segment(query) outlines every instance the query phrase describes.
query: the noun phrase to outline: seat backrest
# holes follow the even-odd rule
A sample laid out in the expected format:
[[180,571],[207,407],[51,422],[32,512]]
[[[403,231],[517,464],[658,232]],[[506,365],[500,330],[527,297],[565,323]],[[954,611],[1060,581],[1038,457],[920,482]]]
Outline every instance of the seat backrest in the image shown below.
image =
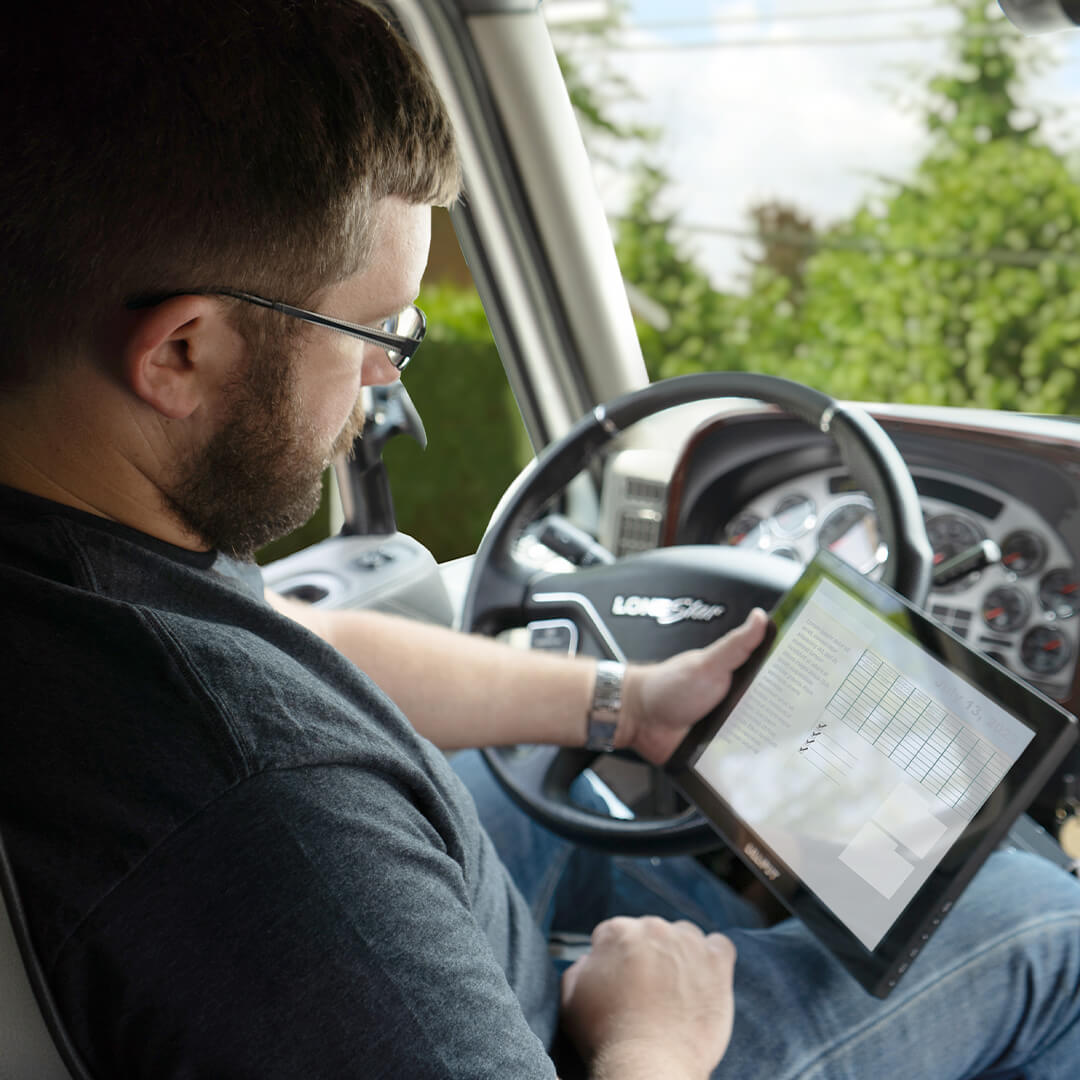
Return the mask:
[[91,1076],[67,1036],[44,979],[30,940],[21,903],[3,841],[0,835],[0,1080],[91,1080]]

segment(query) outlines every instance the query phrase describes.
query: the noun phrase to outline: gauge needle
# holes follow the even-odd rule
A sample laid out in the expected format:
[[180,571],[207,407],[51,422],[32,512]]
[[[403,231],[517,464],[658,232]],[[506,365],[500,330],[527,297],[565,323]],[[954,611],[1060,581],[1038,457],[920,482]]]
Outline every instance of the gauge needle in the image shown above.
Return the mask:
[[1004,612],[1004,607],[998,606],[984,613],[987,619],[994,619],[1005,613]]
[[1059,639],[1048,642],[1042,646],[1043,651],[1055,651],[1060,647],[1062,643],[1060,639]]

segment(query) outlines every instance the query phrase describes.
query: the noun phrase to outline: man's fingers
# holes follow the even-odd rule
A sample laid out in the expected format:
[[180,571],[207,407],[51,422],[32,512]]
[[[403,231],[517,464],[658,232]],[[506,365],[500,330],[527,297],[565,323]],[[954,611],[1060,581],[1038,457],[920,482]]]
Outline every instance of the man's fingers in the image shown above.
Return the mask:
[[706,934],[705,939],[706,946],[729,962],[733,968],[737,956],[735,945],[726,935],[716,932]]
[[609,939],[618,937],[628,932],[632,932],[640,923],[646,925],[657,917],[651,916],[645,916],[637,919],[626,916],[614,916],[603,921],[594,928],[591,935],[592,946],[599,946]]
[[563,972],[561,980],[561,998],[564,1004],[572,997],[577,980],[580,974],[585,957],[581,957]]
[[730,631],[709,647],[709,651],[722,654],[732,667],[737,667],[744,663],[763,639],[768,621],[766,613],[760,608],[754,608],[749,614],[742,624]]

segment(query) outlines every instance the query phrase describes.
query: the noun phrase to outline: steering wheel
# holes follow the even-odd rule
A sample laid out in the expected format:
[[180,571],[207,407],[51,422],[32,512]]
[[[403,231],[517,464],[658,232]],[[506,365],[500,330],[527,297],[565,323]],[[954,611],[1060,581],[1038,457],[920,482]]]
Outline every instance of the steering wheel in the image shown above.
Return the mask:
[[[572,622],[585,651],[611,659],[643,661],[661,659],[686,649],[705,645],[741,622],[754,605],[769,610],[799,577],[800,567],[788,560],[722,546],[690,546],[662,548],[567,573],[543,573],[514,557],[515,542],[551,499],[592,460],[613,437],[641,419],[674,406],[710,398],[742,397],[776,405],[831,437],[853,476],[872,498],[888,552],[882,580],[918,605],[923,603],[930,587],[932,556],[914,483],[898,450],[877,423],[865,412],[791,380],[757,374],[720,372],[683,376],[658,382],[597,407],[548,448],[518,478],[505,495],[478,549],[463,608],[462,629],[490,634],[537,620],[563,619]],[[541,824],[576,843],[622,854],[653,855],[704,851],[717,847],[717,836],[692,807],[670,818],[622,820],[591,813],[571,803],[569,785],[597,756],[591,751],[545,746],[485,749],[485,760],[512,799]],[[650,618],[650,598],[679,598],[682,619]]]

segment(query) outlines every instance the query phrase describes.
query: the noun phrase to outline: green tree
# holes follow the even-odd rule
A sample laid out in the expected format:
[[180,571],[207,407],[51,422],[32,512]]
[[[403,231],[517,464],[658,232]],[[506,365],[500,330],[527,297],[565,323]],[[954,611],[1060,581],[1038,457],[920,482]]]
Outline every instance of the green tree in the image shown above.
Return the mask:
[[995,140],[1025,138],[1038,130],[1038,117],[1025,118],[1014,95],[1023,68],[1037,64],[1039,54],[1032,51],[1033,47],[1009,27],[997,6],[978,0],[955,0],[962,18],[961,28],[954,38],[955,63],[952,70],[930,79],[930,101],[924,112],[928,128],[937,135],[937,152],[950,156],[958,149],[970,148]]
[[638,319],[639,338],[650,379],[656,379],[691,371],[739,365],[721,361],[718,353],[729,327],[729,298],[713,289],[708,277],[676,239],[677,227],[676,215],[661,209],[661,199],[670,182],[663,170],[641,161],[636,165],[632,195],[626,212],[615,221],[615,240],[622,275],[663,308],[670,318],[666,326],[656,326]]
[[749,210],[759,251],[747,258],[752,267],[765,267],[791,282],[793,295],[799,295],[803,288],[806,264],[815,249],[815,230],[812,219],[792,203],[776,199],[769,199],[754,203]]
[[934,143],[909,184],[897,185],[887,198],[871,202],[824,238],[823,249],[807,263],[805,299],[799,311],[801,341],[791,373],[797,378],[816,376],[832,392],[848,397],[1057,412],[1080,409],[1080,259],[1075,242],[1080,219],[1080,189],[1062,157],[1038,141],[1038,118],[1025,117],[1014,96],[1024,64],[1023,45],[980,0],[961,0],[962,32],[955,38],[955,70],[932,80],[926,118]]
[[[582,136],[594,161],[612,162],[616,157],[623,158],[626,146],[654,142],[658,133],[653,129],[633,122],[618,120],[612,112],[612,104],[637,97],[631,82],[611,60],[603,47],[619,30],[625,14],[626,4],[612,1],[607,16],[551,27],[559,65]],[[583,44],[587,47],[583,54],[579,48]],[[588,57],[588,63],[582,63],[582,56]]]
[[[1046,412],[1080,412],[1080,232],[1080,190],[1064,157],[1040,142],[1038,120],[1017,107],[1015,91],[1034,59],[981,0],[958,0],[962,27],[956,37],[951,70],[930,81],[925,117],[933,142],[908,183],[894,182],[846,221],[804,240],[808,256],[795,275],[765,257],[757,260],[745,296],[696,296],[697,271],[685,255],[672,256],[671,220],[657,219],[662,232],[650,238],[659,258],[633,248],[651,235],[640,222],[619,237],[641,277],[630,279],[660,300],[664,285],[648,276],[654,263],[671,265],[676,290],[691,290],[706,333],[691,343],[668,340],[652,360],[658,375],[705,369],[748,369],[786,375],[840,396],[854,399],[967,405]],[[776,224],[758,219],[759,236]],[[655,205],[662,191],[645,192]],[[787,229],[789,247],[800,244]]]

